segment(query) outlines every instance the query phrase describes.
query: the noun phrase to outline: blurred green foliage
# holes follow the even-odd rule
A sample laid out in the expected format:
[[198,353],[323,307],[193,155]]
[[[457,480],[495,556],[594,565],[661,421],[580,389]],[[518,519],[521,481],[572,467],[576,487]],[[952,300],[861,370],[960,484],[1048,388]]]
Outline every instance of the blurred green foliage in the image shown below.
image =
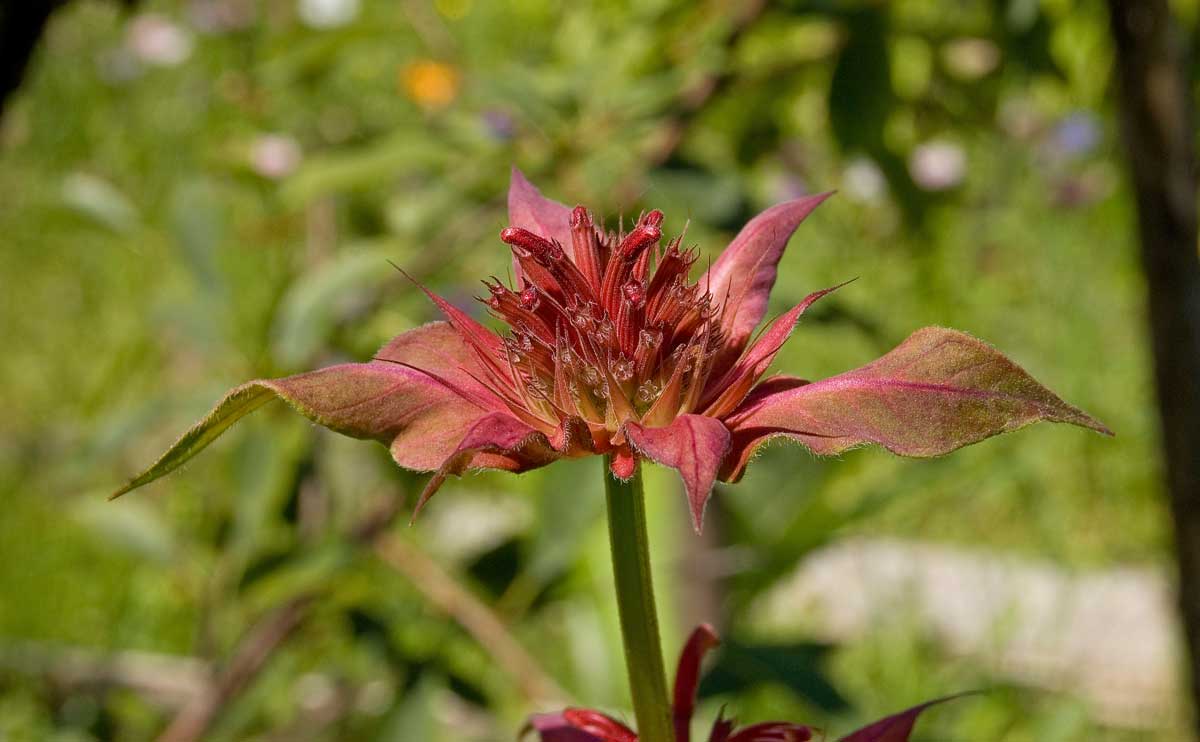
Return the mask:
[[[739,486],[719,489],[705,542],[692,537],[674,479],[652,471],[652,511],[669,655],[695,622],[716,621],[745,658],[780,645],[756,631],[754,600],[815,548],[846,533],[891,535],[1021,552],[1076,569],[1163,561],[1167,541],[1129,196],[1122,180],[1109,92],[1106,16],[1097,0],[709,3],[213,0],[141,2],[135,11],[87,0],[58,12],[0,129],[0,331],[6,346],[0,373],[0,740],[144,740],[162,729],[173,707],[114,683],[82,687],[60,676],[52,651],[34,669],[11,659],[21,646],[86,648],[109,660],[137,650],[219,663],[258,619],[299,593],[320,596],[303,625],[218,719],[210,739],[508,740],[531,708],[488,653],[408,582],[346,536],[383,499],[418,492],[422,478],[396,470],[381,447],[335,438],[275,406],[262,410],[177,476],[110,505],[102,497],[240,381],[368,355],[393,334],[435,317],[433,309],[386,264],[392,259],[465,307],[482,277],[505,273],[504,194],[510,165],[520,165],[549,195],[616,217],[656,206],[710,256],[757,210],[803,191],[841,189],[794,238],[772,302],[781,310],[812,290],[860,276],[802,323],[777,365],[816,378],[867,362],[923,324],[948,324],[989,339],[1059,393],[1119,431],[1114,441],[1044,425],[933,461],[903,461],[871,449],[822,462],[793,447],[771,447]],[[495,610],[558,683],[588,705],[626,708],[596,463],[584,460],[516,477],[481,475],[451,483],[403,539],[426,550]],[[753,684],[720,663],[702,717],[726,702],[742,719],[803,718],[835,731],[933,696],[997,683],[899,619],[876,639],[823,651],[791,636],[792,670]],[[1059,742],[1145,739],[1144,732],[1104,728],[1079,700],[1009,687],[930,715],[919,738]],[[1195,2],[1178,3],[1183,19],[1195,22]]]

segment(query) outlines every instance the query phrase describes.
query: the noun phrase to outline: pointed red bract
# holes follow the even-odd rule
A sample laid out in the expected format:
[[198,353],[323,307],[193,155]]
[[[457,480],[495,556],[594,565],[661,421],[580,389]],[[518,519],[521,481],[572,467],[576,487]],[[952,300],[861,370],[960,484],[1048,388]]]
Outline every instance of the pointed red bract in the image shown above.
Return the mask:
[[[451,365],[430,355],[414,353],[413,361],[425,363],[430,370],[380,360],[358,364],[344,364],[283,378],[251,381],[229,392],[206,417],[189,430],[154,464],[115,493],[114,498],[173,471],[209,445],[236,421],[275,398],[284,400],[311,421],[351,437],[379,440],[389,446],[398,465],[418,471],[436,470],[454,449],[468,428],[494,408],[473,390],[455,387],[456,374]],[[384,348],[400,347],[429,349],[435,338],[445,340],[441,327],[427,326],[405,333]],[[448,354],[457,352],[452,344],[445,345]]]
[[800,442],[817,454],[832,455],[862,444],[875,443],[903,456],[926,457],[941,455],[971,443],[1042,420],[1069,423],[1110,434],[1106,427],[1041,386],[1024,370],[985,343],[958,331],[934,327],[917,331],[886,356],[855,370],[814,383],[784,378],[759,387],[726,420],[732,435],[732,449],[721,475],[724,480],[737,481],[754,449],[773,436],[784,436]]
[[712,737],[709,742],[765,742],[807,742],[813,738],[812,730],[806,726],[782,722],[767,722],[757,724],[744,728],[725,738]]
[[771,207],[748,222],[697,284],[710,293],[721,308],[721,326],[727,343],[716,365],[721,371],[733,362],[765,315],[769,296],[776,279],[779,262],[792,235],[805,218],[832,194],[824,193],[793,200]]
[[459,336],[462,343],[474,350],[481,368],[485,367],[503,376],[503,368],[500,362],[503,347],[500,339],[493,333],[461,309],[423,285],[402,271],[403,275],[407,278],[429,298],[446,318],[447,321]]
[[677,469],[684,483],[696,531],[701,532],[704,510],[722,464],[730,445],[730,434],[724,423],[715,418],[682,413],[667,427],[658,428],[644,427],[632,421],[625,426],[626,435],[638,453],[655,462]]
[[932,706],[966,696],[972,693],[963,693],[938,699],[921,704],[882,719],[852,733],[842,738],[838,742],[908,742],[919,715]]
[[752,387],[766,371],[783,345],[793,332],[802,314],[816,301],[846,285],[847,282],[810,294],[795,307],[772,322],[756,341],[722,378],[710,381],[706,397],[704,414],[720,418],[727,416],[746,396]]

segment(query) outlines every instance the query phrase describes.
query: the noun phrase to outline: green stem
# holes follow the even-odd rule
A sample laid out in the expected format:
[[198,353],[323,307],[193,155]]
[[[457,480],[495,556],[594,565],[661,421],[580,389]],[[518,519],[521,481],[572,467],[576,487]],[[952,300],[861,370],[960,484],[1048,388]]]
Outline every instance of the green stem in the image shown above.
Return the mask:
[[629,481],[623,482],[612,476],[609,470],[610,459],[604,460],[610,542],[622,636],[640,742],[674,742],[670,701],[668,696],[651,573],[646,516],[640,464]]

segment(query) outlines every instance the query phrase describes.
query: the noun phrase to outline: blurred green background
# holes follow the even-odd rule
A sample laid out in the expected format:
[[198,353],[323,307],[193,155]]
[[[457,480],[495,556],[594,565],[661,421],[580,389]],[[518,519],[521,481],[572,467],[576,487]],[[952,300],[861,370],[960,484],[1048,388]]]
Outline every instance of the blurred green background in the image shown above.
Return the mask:
[[[1118,431],[1115,440],[1046,424],[932,461],[901,460],[871,448],[820,461],[796,447],[770,446],[739,486],[718,488],[702,540],[692,535],[674,475],[653,469],[649,481],[668,660],[695,623],[713,621],[730,641],[706,687],[700,718],[712,719],[721,705],[744,720],[803,719],[836,733],[926,698],[975,687],[992,692],[931,713],[915,740],[1070,742],[1182,738],[1187,713],[1176,683],[1153,711],[1116,720],[1075,688],[1022,682],[975,654],[945,646],[923,620],[897,607],[857,638],[828,643],[811,616],[765,623],[762,598],[830,541],[899,539],[1022,559],[1069,576],[1135,568],[1157,575],[1169,562],[1140,275],[1115,123],[1106,12],[1095,0],[494,3],[477,0],[176,0],[121,4],[86,0],[55,13],[24,82],[0,119],[0,405],[0,740],[152,739],[278,607],[308,595],[300,622],[216,717],[205,739],[511,740],[535,704],[499,658],[430,597],[446,585],[483,603],[574,702],[630,715],[611,589],[598,461],[563,462],[522,476],[480,475],[450,482],[411,529],[403,514],[388,533],[407,550],[433,559],[435,573],[392,568],[350,534],[381,502],[418,493],[424,478],[395,469],[382,446],[333,437],[276,404],[251,417],[177,475],[111,504],[104,495],[151,460],[231,385],[368,355],[394,334],[435,317],[434,309],[385,262],[391,259],[464,307],[484,277],[506,271],[504,191],[515,164],[552,197],[615,217],[657,206],[710,257],[759,209],[806,192],[839,189],[799,230],[782,264],[772,311],[846,278],[860,278],[809,314],[776,366],[813,379],[866,363],[924,324],[950,325],[990,340],[1050,387]],[[1177,7],[1194,33],[1197,3]]]

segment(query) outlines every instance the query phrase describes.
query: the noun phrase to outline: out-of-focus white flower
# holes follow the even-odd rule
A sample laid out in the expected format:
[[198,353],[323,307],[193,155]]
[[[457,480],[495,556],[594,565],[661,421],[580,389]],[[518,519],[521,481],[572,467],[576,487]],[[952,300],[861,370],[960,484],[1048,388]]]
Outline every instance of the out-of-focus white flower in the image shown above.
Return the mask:
[[881,170],[873,160],[865,157],[857,157],[848,162],[842,174],[842,183],[844,191],[851,199],[862,202],[872,202],[877,201],[883,197],[887,190],[887,182]]
[[333,28],[344,25],[352,21],[357,17],[360,7],[359,0],[298,0],[298,11],[302,22],[311,27],[320,29]]
[[365,683],[358,692],[355,705],[358,710],[370,716],[380,716],[391,707],[395,697],[395,689],[387,680],[375,679]]
[[908,164],[911,176],[918,186],[928,191],[941,191],[957,186],[963,181],[966,173],[966,155],[959,145],[945,141],[931,141],[916,147],[911,153]]
[[153,13],[147,13],[136,16],[129,22],[125,44],[139,61],[149,65],[160,66],[176,66],[187,60],[191,54],[194,45],[192,35],[187,30],[164,16]]
[[983,77],[995,70],[1000,62],[1001,53],[999,47],[989,39],[965,37],[949,41],[941,49],[943,63],[950,74],[962,80],[975,80]]
[[298,166],[302,158],[302,151],[299,143],[288,135],[268,134],[259,137],[252,145],[250,154],[251,166],[256,173],[266,178],[277,179],[285,177],[293,172]]
[[333,681],[327,676],[315,673],[307,673],[299,678],[296,691],[302,707],[311,714],[316,714],[324,711],[337,700],[338,693]]

